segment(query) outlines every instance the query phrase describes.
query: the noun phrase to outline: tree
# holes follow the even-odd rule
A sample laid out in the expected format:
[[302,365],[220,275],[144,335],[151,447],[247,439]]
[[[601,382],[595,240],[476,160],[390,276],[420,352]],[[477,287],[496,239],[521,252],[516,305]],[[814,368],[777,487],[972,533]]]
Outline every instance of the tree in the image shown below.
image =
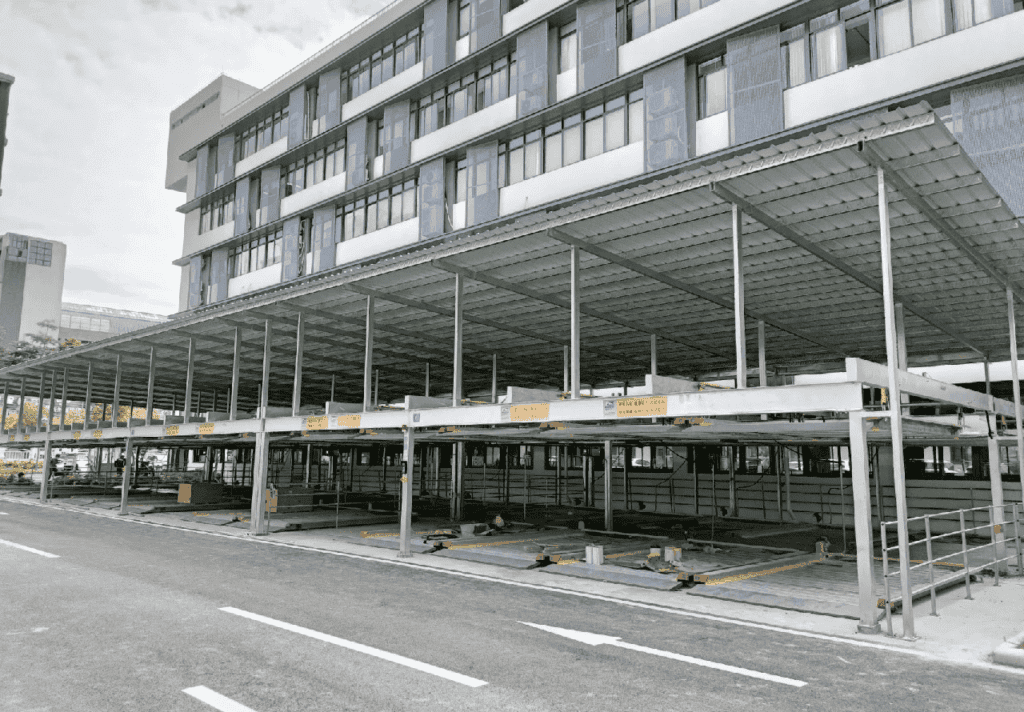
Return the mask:
[[35,333],[26,335],[26,339],[17,342],[6,348],[0,349],[0,367],[7,367],[40,358],[53,353],[80,346],[81,342],[75,339],[67,339],[62,342],[58,341],[58,328],[52,321],[47,320],[37,323],[39,330]]

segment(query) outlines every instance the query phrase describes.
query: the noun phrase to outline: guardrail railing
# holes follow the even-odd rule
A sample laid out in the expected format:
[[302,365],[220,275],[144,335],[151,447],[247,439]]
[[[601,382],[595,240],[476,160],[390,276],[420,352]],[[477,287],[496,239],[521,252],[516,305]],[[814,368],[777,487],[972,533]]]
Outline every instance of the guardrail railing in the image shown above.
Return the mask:
[[[902,615],[906,617],[908,608],[912,608],[913,601],[907,602],[900,597],[892,598],[890,579],[904,575],[911,576],[914,571],[927,570],[927,579],[915,585],[911,577],[911,599],[926,590],[930,593],[931,615],[937,615],[936,589],[963,579],[966,599],[971,600],[971,576],[991,568],[994,572],[994,585],[998,586],[1002,565],[1016,559],[1017,575],[1024,575],[1021,545],[1021,518],[1024,512],[1019,504],[1003,504],[963,509],[914,517],[907,520],[908,527],[920,522],[923,526],[924,537],[910,541],[910,547],[925,547],[925,559],[911,559],[909,564],[890,572],[890,552],[898,550],[898,545],[888,546],[887,528],[895,528],[896,522],[882,522],[880,526],[884,597],[879,603],[884,607],[888,635],[893,635],[892,610],[898,601],[902,607]],[[1008,555],[1006,526],[1012,526],[1014,553]],[[968,547],[968,535],[975,537],[987,535],[988,542]],[[948,552],[938,555],[934,550],[936,544],[947,545],[952,540],[953,546]],[[987,515],[988,523],[975,523],[980,515]],[[972,525],[966,525],[969,513]],[[935,529],[949,530],[936,534]],[[951,572],[943,577],[942,570]],[[901,590],[897,582],[896,591]],[[895,558],[899,564],[899,554]]]

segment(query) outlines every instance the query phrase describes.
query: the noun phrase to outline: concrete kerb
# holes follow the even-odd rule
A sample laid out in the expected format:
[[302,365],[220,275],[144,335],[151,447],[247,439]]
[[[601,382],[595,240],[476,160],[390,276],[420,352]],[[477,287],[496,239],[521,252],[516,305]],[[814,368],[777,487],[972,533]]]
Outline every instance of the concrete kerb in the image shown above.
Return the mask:
[[[690,597],[683,591],[668,592],[609,582],[571,577],[546,577],[539,581],[537,571],[515,569],[459,559],[418,556],[413,560],[398,558],[398,551],[365,545],[329,536],[323,530],[283,532],[253,539],[246,531],[180,520],[167,515],[151,514],[144,517],[135,513],[122,516],[101,510],[34,501],[0,495],[0,501],[59,510],[131,523],[143,524],[259,543],[373,561],[501,584],[505,584],[604,601],[661,612],[801,636],[835,641],[861,647],[912,655],[933,660],[1024,675],[1024,669],[991,664],[989,654],[965,657],[962,650],[945,650],[946,641],[923,637],[913,642],[892,638],[852,633],[849,621],[819,614],[768,608],[739,603]],[[983,647],[985,641],[976,641],[975,649]]]
[[996,648],[992,655],[993,662],[1018,668],[1024,668],[1024,631],[1016,636],[1012,637]]

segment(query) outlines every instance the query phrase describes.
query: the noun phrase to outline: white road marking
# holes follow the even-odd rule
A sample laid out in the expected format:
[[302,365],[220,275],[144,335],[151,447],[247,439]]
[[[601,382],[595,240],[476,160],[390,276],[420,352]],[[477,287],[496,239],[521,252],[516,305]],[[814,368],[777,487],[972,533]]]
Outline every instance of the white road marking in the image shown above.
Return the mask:
[[4,512],[0,512],[0,515],[5,516],[9,516],[8,513]]
[[623,642],[617,637],[572,630],[520,621],[520,623],[577,641],[584,644],[593,646],[602,645],[608,645],[675,660],[694,665],[787,685],[795,687],[807,686],[807,682],[747,669],[638,645]]
[[486,685],[484,681],[422,662],[316,631],[231,607],[224,607],[219,610],[303,635],[348,649],[444,678],[474,688]]
[[8,546],[29,552],[49,558],[61,558],[57,555],[29,547],[5,540],[0,539],[0,544]]
[[65,508],[59,505],[10,499],[0,496],[0,500],[22,505],[58,509],[68,512],[122,522],[132,523],[254,544],[267,545],[335,556],[348,559],[395,566],[479,581],[553,593],[684,617],[774,632],[788,635],[913,656],[940,663],[970,667],[1024,677],[1024,670],[976,660],[954,660],[916,649],[899,647],[849,638],[760,623],[711,614],[683,610],[672,607],[626,600],[603,595],[580,592],[548,585],[527,583],[460,571],[442,569],[413,563],[316,547],[195,529],[187,527],[137,519],[129,519],[105,513]]
[[214,691],[204,686],[197,686],[185,689],[184,688],[183,692],[222,712],[255,712],[254,710]]

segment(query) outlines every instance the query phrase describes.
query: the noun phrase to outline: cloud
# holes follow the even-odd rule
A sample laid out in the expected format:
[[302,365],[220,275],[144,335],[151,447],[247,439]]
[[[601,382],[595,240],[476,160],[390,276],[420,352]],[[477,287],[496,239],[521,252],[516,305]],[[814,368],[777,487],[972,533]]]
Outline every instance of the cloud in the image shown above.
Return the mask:
[[129,308],[165,313],[176,311],[181,271],[170,263],[181,254],[184,216],[174,210],[186,196],[163,188],[170,111],[222,73],[256,86],[264,86],[383,6],[373,0],[343,6],[333,0],[286,3],[257,0],[210,3],[197,0],[67,0],[59,3],[34,0],[0,0],[0,70],[17,78],[11,94],[0,211],[0,233],[11,231],[64,241],[68,246],[65,299]]

